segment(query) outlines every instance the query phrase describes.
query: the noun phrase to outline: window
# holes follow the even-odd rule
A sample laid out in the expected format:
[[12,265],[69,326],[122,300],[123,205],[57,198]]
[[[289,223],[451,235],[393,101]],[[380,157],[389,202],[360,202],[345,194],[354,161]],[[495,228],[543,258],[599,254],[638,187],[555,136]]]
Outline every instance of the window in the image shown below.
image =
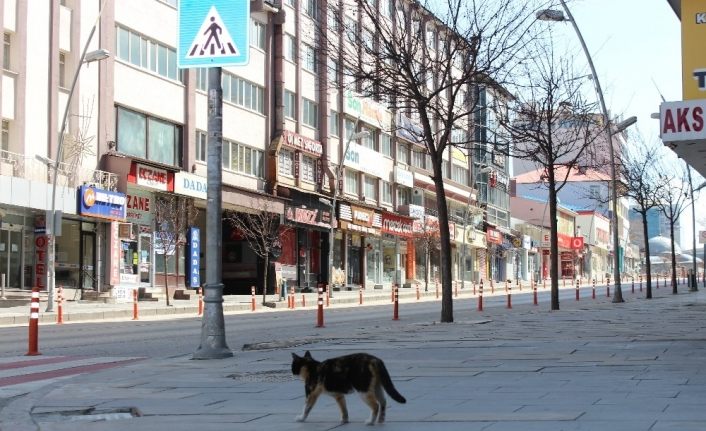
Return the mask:
[[368,132],[367,136],[361,138],[359,143],[363,146],[367,148],[369,148],[373,150],[376,150],[375,145],[375,131],[370,128],[366,127],[361,127],[361,133],[362,131],[366,131]]
[[242,107],[262,114],[264,113],[264,89],[256,84],[252,83],[229,73],[224,72],[222,76],[223,99]]
[[314,183],[316,179],[315,170],[315,160],[311,157],[303,155],[302,157],[301,172],[301,179],[309,182]]
[[209,68],[196,68],[197,79],[196,84],[196,89],[206,92],[208,89],[208,72]]
[[392,193],[393,191],[392,184],[388,182],[384,181],[382,181],[382,193],[381,200],[383,203],[392,204]]
[[357,196],[359,192],[359,186],[358,182],[359,178],[358,172],[347,169],[345,171],[345,193],[355,195]]
[[280,175],[288,176],[293,178],[294,172],[294,152],[286,149],[280,149],[278,159],[278,171]]
[[159,75],[170,79],[177,80],[181,80],[181,75],[176,66],[176,50],[166,46],[125,28],[119,27],[117,29],[116,47],[117,57],[136,66],[153,72]]
[[334,33],[337,33],[339,29],[339,25],[338,12],[329,6],[328,10],[327,11],[327,18],[328,30]]
[[195,149],[195,159],[198,161],[206,161],[206,157],[207,153],[206,154],[207,142],[207,136],[205,132],[196,130]]
[[408,164],[409,164],[409,150],[408,145],[404,144],[400,141],[398,139],[397,144],[397,161],[401,163]]
[[9,70],[11,66],[11,35],[8,33],[4,33],[3,59],[3,67],[5,70]]
[[362,38],[362,42],[365,48],[364,52],[371,53],[373,52],[373,36],[372,32],[368,29],[367,28],[363,28],[361,38]]
[[120,107],[117,108],[117,148],[119,152],[165,164],[177,166],[181,166],[181,126]]
[[327,70],[327,75],[329,84],[337,84],[338,80],[338,72],[339,64],[336,60],[329,56],[327,62],[328,65]]
[[284,43],[285,43],[284,50],[284,58],[289,61],[296,63],[297,55],[297,46],[295,37],[289,34],[285,34]]
[[343,87],[344,87],[348,89],[355,89],[356,75],[352,68],[345,67],[344,66],[342,79],[343,83]]
[[411,189],[402,187],[398,187],[397,190],[397,205],[409,205],[410,201],[410,193]]
[[265,48],[265,44],[266,30],[265,24],[255,20],[251,20],[251,34],[250,41],[251,45],[262,50],[266,49]]
[[58,83],[59,87],[64,88],[66,87],[66,80],[65,82],[66,76],[66,57],[65,53],[61,52],[60,54],[59,52],[59,81]]
[[286,4],[292,7],[293,9],[295,6],[295,0],[285,0],[285,4]]
[[302,99],[303,103],[302,104],[303,110],[302,115],[302,119],[303,123],[311,127],[316,128],[318,127],[318,105],[314,102],[307,99]]
[[304,12],[310,17],[314,19],[318,18],[317,17],[317,1],[315,0],[303,0],[305,1],[304,8]]
[[391,136],[387,134],[383,133],[380,133],[380,152],[381,152],[386,156],[391,157],[393,156],[392,149]]
[[435,30],[433,27],[429,26],[426,31],[426,40],[427,46],[430,50],[434,50],[435,48]]
[[355,123],[354,121],[347,118],[344,121],[345,134],[345,138],[348,139],[355,133]]
[[331,136],[339,136],[340,131],[339,130],[339,116],[338,112],[334,111],[330,111],[330,115],[329,120],[330,118],[329,131]]
[[9,121],[7,120],[2,120],[2,127],[0,135],[0,150],[5,151],[9,151]]
[[296,120],[296,112],[297,100],[295,94],[285,89],[284,96],[284,113],[285,117],[291,119]]
[[302,45],[302,62],[303,60],[302,68],[311,72],[317,73],[317,70],[316,56],[315,52],[314,47],[308,44],[304,43]]
[[230,141],[223,139],[223,168],[247,175],[255,176],[260,178],[264,176],[264,152],[252,148],[235,142]]
[[346,15],[345,18],[345,29],[348,37],[348,41],[352,42],[352,43],[356,44],[357,39],[358,35],[358,23],[357,18]]
[[377,196],[378,192],[377,187],[377,179],[373,177],[365,176],[364,185],[364,195],[367,200],[377,200]]
[[464,185],[468,185],[468,168],[463,167],[452,164],[452,170],[451,175],[452,175],[451,179],[454,181]]
[[414,167],[421,168],[425,168],[425,155],[423,152],[419,151],[412,151],[412,164]]

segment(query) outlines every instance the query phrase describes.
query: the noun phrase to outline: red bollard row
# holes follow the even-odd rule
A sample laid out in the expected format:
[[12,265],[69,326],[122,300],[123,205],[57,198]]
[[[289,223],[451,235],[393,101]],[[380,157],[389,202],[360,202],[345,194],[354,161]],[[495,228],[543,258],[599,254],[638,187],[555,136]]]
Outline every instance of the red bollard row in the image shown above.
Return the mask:
[[137,289],[133,289],[133,319],[131,320],[139,320],[138,298],[138,291]]

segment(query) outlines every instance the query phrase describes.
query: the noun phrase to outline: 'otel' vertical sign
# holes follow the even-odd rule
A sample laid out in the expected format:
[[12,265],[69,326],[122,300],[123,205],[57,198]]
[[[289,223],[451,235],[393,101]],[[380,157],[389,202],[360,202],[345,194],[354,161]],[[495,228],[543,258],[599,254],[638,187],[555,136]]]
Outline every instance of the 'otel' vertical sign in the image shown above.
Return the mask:
[[191,227],[188,232],[188,265],[187,272],[189,275],[189,279],[190,287],[197,288],[200,286],[200,247],[201,242],[200,237],[200,229],[197,227]]

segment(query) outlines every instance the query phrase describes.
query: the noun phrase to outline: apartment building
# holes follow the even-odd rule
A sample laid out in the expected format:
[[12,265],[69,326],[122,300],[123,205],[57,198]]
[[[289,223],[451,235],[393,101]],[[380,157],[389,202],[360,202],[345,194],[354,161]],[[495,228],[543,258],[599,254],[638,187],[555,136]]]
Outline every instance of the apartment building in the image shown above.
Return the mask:
[[[0,273],[7,273],[8,286],[26,288],[46,284],[47,242],[47,214],[59,209],[61,228],[56,241],[56,284],[128,295],[130,289],[168,284],[189,286],[193,253],[181,240],[175,248],[164,247],[157,234],[167,221],[156,218],[154,209],[161,201],[189,201],[202,211],[194,224],[205,235],[207,134],[207,69],[177,69],[177,0],[64,0],[58,1],[0,0],[5,43],[0,59],[4,65],[2,92],[2,152],[0,156]],[[333,252],[333,281],[338,286],[384,287],[423,279],[422,270],[434,274],[421,257],[414,230],[433,219],[435,205],[428,158],[412,136],[417,126],[412,112],[391,112],[383,101],[361,96],[341,71],[335,58],[316,48],[316,26],[329,6],[324,1],[287,0],[280,2],[251,1],[250,60],[247,66],[223,68],[223,209],[242,213],[265,209],[281,216],[283,253],[270,272],[279,284],[304,288],[329,280],[328,255]],[[507,160],[493,149],[491,118],[479,115],[475,122],[478,144],[473,153],[452,148],[444,158],[445,182],[451,217],[456,279],[504,277],[506,251],[514,246],[510,228]],[[238,230],[223,222],[223,281],[226,293],[248,293],[251,285],[264,286],[262,264]],[[88,51],[108,50],[109,58],[89,63],[80,63],[85,43]],[[467,217],[469,202],[482,202],[486,216]],[[380,1],[381,17],[393,9],[395,3]],[[63,154],[58,164],[54,162],[63,127]],[[492,91],[478,86],[478,93],[491,104]],[[196,273],[209,264],[197,254]],[[57,183],[56,203],[51,203],[54,175]],[[67,122],[62,126],[63,112],[69,100]],[[329,230],[334,226],[333,244],[329,242]],[[336,186],[336,208],[330,211]]]

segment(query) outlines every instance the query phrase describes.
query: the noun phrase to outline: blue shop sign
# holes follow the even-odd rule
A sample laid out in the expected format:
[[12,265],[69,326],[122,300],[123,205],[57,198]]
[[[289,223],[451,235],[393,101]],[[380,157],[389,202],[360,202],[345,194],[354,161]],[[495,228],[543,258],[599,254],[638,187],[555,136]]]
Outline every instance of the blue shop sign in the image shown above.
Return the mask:
[[85,185],[79,188],[78,201],[78,211],[80,215],[106,219],[111,220],[125,220],[126,216],[126,195],[122,193],[107,190]]
[[187,254],[187,274],[189,274],[189,285],[193,288],[197,288],[201,286],[200,279],[200,229],[197,227],[191,227],[188,231]]

